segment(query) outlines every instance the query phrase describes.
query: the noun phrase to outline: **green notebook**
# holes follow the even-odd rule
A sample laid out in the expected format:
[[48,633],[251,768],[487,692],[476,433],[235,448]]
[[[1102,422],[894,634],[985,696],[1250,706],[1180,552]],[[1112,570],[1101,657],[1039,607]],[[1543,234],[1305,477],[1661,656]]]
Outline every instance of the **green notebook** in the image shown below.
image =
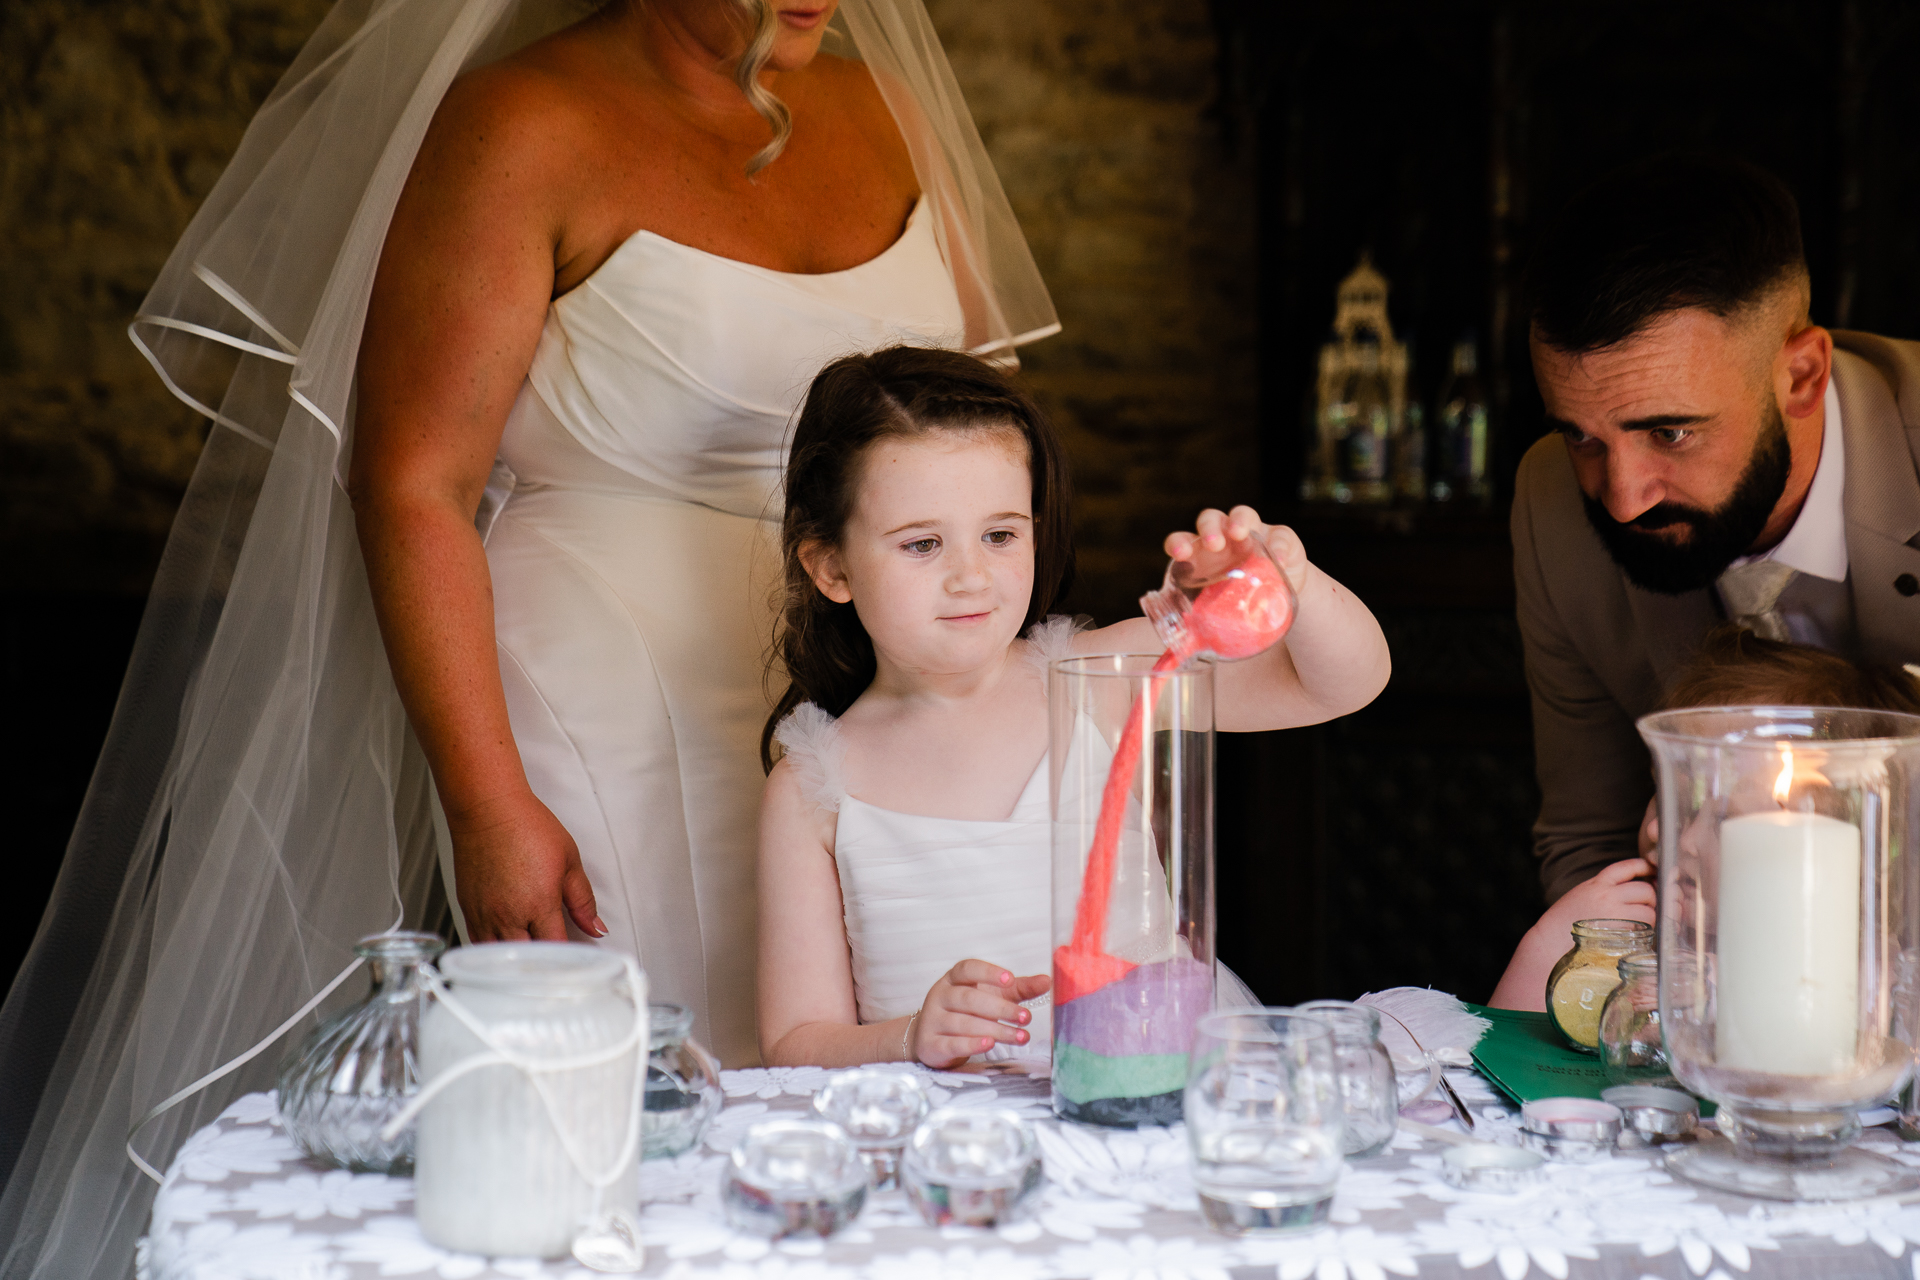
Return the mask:
[[[1571,1049],[1546,1013],[1513,1011],[1466,1004],[1470,1011],[1488,1019],[1491,1024],[1472,1051],[1475,1066],[1504,1094],[1516,1103],[1552,1096],[1597,1097],[1611,1084],[1598,1057]],[[1700,1105],[1703,1117],[1714,1114],[1713,1105],[1703,1100]]]
[[1553,1096],[1597,1097],[1611,1084],[1597,1056],[1570,1049],[1548,1014],[1497,1009],[1468,1004],[1467,1009],[1492,1023],[1471,1052],[1476,1066],[1499,1090],[1517,1103]]

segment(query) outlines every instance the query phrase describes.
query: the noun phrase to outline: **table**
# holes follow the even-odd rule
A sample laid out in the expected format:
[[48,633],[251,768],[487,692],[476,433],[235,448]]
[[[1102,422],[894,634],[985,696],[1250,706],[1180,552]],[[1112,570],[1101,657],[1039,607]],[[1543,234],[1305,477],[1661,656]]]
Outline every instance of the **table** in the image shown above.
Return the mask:
[[[1629,1152],[1591,1165],[1550,1165],[1547,1184],[1518,1198],[1459,1192],[1439,1179],[1439,1144],[1402,1133],[1382,1156],[1348,1164],[1326,1229],[1290,1239],[1231,1240],[1210,1233],[1197,1215],[1182,1130],[1105,1131],[1052,1121],[1044,1079],[926,1072],[943,1105],[1016,1108],[1039,1126],[1048,1181],[1033,1220],[997,1231],[925,1228],[899,1192],[875,1195],[856,1226],[829,1241],[767,1242],[731,1234],[720,1219],[718,1187],[723,1154],[747,1125],[774,1112],[801,1112],[829,1073],[815,1067],[724,1072],[727,1103],[703,1146],[675,1160],[647,1162],[641,1177],[648,1277],[731,1280],[1222,1280],[1386,1280],[1386,1276],[1578,1280],[1733,1280],[1737,1277],[1920,1277],[1920,1204],[1889,1200],[1818,1206],[1773,1204],[1706,1192],[1672,1180],[1651,1155]],[[330,1170],[303,1158],[279,1125],[270,1093],[245,1096],[185,1144],[169,1169],[138,1259],[139,1280],[372,1280],[385,1277],[591,1279],[578,1263],[455,1256],[425,1242],[411,1214],[411,1180]],[[1510,1137],[1514,1118],[1482,1079],[1468,1070],[1451,1072],[1485,1136]],[[1920,1147],[1875,1130],[1863,1141],[1920,1167]]]

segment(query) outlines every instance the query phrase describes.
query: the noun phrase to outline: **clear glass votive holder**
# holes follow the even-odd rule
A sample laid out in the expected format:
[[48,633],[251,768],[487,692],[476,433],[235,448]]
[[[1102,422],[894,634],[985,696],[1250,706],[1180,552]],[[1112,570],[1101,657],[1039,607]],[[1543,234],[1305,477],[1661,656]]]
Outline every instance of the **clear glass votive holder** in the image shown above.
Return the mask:
[[821,1118],[839,1126],[851,1139],[868,1169],[873,1190],[890,1190],[899,1186],[900,1155],[931,1106],[926,1086],[917,1074],[895,1068],[867,1067],[835,1073],[813,1097],[813,1110]]
[[1257,1007],[1216,1011],[1200,1019],[1191,1056],[1184,1101],[1192,1173],[1206,1222],[1224,1234],[1274,1233],[1316,1228],[1325,1223],[1342,1169],[1345,1122],[1332,1027],[1322,1018],[1285,1009]]
[[697,1146],[724,1103],[717,1059],[691,1036],[692,1012],[675,1003],[650,1004],[650,1050],[643,1098],[642,1131],[642,1159],[672,1158]]
[[1392,1061],[1380,1038],[1381,1021],[1379,1011],[1366,1005],[1334,1000],[1318,1000],[1298,1006],[1300,1012],[1326,1019],[1334,1029],[1334,1046],[1346,1124],[1343,1152],[1349,1158],[1365,1158],[1381,1153],[1391,1142],[1398,1123],[1397,1081]]
[[864,1207],[869,1187],[867,1168],[845,1132],[829,1121],[780,1117],[751,1126],[733,1150],[722,1175],[722,1198],[726,1221],[736,1231],[772,1239],[801,1235],[828,1237],[851,1223]]
[[915,1130],[902,1158],[901,1180],[912,1202],[928,1225],[990,1227],[1019,1221],[1043,1181],[1037,1139],[1030,1124],[1009,1110],[944,1108],[931,1113]]

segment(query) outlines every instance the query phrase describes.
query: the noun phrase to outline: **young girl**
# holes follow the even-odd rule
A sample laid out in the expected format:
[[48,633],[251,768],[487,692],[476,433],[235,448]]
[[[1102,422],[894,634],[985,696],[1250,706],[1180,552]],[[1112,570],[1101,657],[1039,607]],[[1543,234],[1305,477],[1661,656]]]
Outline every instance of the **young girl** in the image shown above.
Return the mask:
[[[1664,697],[1663,709],[1744,705],[1853,707],[1920,714],[1920,671],[1856,663],[1817,648],[1765,639],[1735,625],[1713,631]],[[1545,1011],[1545,984],[1553,965],[1570,948],[1572,923],[1585,919],[1629,919],[1656,923],[1656,894],[1651,880],[1658,841],[1656,803],[1650,801],[1638,835],[1639,856],[1611,864],[1561,896],[1525,935],[1488,1003],[1494,1008]]]
[[[777,648],[791,683],[766,728],[763,759],[777,736],[787,754],[771,771],[761,813],[759,1027],[767,1064],[847,1065],[896,1059],[953,1067],[978,1054],[1044,1055],[1051,944],[1045,662],[1075,652],[1158,652],[1162,646],[1144,617],[1079,635],[1065,619],[1040,624],[1063,596],[1073,570],[1065,459],[1053,429],[1026,395],[984,363],[948,351],[896,348],[833,362],[814,381],[795,432],[787,474],[783,546],[786,596]],[[1218,728],[1253,731],[1314,723],[1361,708],[1383,688],[1390,667],[1384,637],[1364,605],[1308,563],[1298,537],[1244,507],[1201,513],[1194,531],[1170,534],[1165,550],[1176,559],[1256,538],[1265,541],[1299,595],[1297,619],[1284,644],[1259,657],[1217,669]]]

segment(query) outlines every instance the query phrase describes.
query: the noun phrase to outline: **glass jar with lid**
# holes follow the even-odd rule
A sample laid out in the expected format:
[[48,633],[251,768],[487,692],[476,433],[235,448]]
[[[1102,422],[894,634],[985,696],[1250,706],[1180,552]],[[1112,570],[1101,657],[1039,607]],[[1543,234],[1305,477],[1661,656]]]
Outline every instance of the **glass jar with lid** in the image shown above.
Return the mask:
[[1546,986],[1546,1008],[1554,1023],[1574,1048],[1584,1052],[1598,1052],[1601,1015],[1607,998],[1620,983],[1619,962],[1630,955],[1652,952],[1655,943],[1651,924],[1623,919],[1577,920],[1572,927],[1573,946],[1553,967]]

